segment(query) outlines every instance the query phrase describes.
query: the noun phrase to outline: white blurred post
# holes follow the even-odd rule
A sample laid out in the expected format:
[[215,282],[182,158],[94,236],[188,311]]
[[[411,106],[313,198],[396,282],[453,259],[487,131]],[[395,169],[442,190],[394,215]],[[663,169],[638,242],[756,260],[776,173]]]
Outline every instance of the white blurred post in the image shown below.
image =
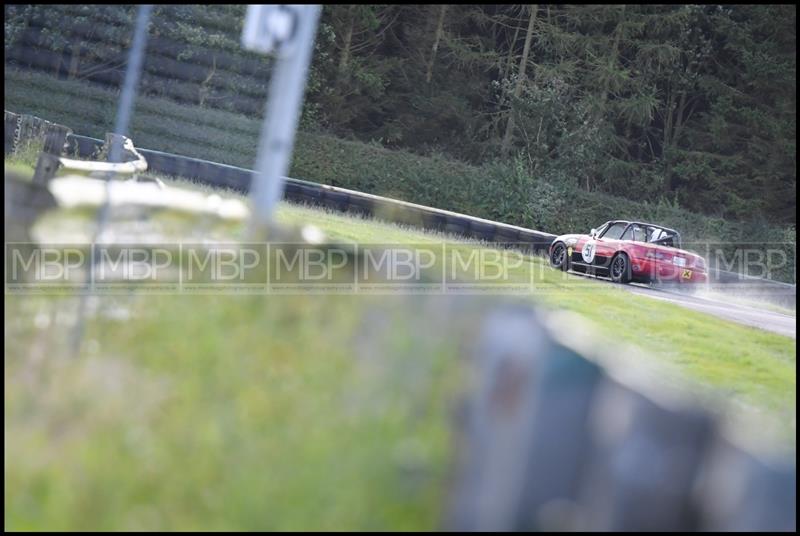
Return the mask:
[[264,53],[274,53],[276,57],[273,66],[265,115],[255,169],[256,175],[251,186],[253,209],[251,224],[251,234],[271,221],[277,204],[283,195],[284,176],[288,173],[296,129],[301,111],[308,69],[310,63],[320,10],[320,5],[304,5],[254,6],[250,5],[248,9],[243,32],[243,44],[246,48]]

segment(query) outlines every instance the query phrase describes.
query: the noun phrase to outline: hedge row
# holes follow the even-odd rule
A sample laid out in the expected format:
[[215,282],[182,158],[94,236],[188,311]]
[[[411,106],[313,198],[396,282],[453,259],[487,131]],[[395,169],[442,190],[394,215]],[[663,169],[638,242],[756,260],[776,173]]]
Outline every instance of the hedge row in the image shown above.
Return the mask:
[[[759,246],[769,242],[784,244],[791,263],[772,274],[772,278],[794,282],[795,227],[784,228],[756,223],[734,222],[690,212],[669,204],[642,203],[538,180],[513,162],[501,162],[477,167],[439,157],[425,157],[402,151],[388,150],[377,145],[344,140],[324,135],[300,132],[297,140],[290,173],[292,177],[396,198],[552,233],[585,232],[612,218],[638,219],[655,222],[680,230],[686,243],[701,241],[730,244],[725,249],[732,253],[735,244],[750,243]],[[179,104],[166,100],[141,97],[137,99],[131,137],[138,146],[250,168],[255,161],[261,118]],[[77,133],[102,139],[113,123],[118,96],[115,92],[77,82],[58,80],[48,76],[5,69],[5,108],[18,113],[28,113],[70,126]]]

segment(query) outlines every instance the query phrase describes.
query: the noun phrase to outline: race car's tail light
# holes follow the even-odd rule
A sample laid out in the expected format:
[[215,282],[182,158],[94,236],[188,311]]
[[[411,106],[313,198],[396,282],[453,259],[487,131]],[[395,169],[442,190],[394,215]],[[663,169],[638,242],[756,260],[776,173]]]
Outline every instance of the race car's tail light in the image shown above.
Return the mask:
[[645,254],[645,258],[665,261],[669,261],[671,258],[671,256],[665,253],[658,251],[649,251]]

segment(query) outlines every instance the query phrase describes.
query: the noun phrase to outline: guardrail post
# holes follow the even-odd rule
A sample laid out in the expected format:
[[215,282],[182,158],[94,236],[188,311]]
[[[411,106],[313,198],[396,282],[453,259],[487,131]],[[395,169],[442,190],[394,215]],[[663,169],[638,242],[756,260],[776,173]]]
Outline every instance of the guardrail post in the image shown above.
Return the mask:
[[[101,150],[100,159],[115,163],[125,162],[128,158],[132,156],[125,148],[125,143],[128,139],[125,135],[107,132],[105,136],[105,142]],[[113,159],[111,156],[112,152],[116,152]]]
[[59,166],[59,158],[63,152],[66,141],[67,135],[71,133],[71,129],[61,125],[51,123],[45,126],[45,137],[43,150],[40,154],[33,177],[33,183],[43,185],[55,176]]
[[6,110],[4,111],[5,135],[5,156],[15,153],[18,130],[17,132],[18,127],[19,115]]

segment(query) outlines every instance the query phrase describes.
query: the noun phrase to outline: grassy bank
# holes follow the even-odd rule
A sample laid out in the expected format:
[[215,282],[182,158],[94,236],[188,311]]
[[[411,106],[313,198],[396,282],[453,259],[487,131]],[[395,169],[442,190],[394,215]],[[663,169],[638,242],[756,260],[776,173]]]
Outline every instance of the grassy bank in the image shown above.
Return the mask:
[[[688,378],[723,392],[744,404],[759,408],[780,418],[786,425],[785,431],[793,435],[795,427],[796,370],[794,341],[790,338],[748,327],[674,305],[631,294],[621,288],[593,282],[582,277],[563,274],[550,268],[545,259],[529,256],[522,266],[507,269],[510,281],[526,282],[533,281],[534,290],[527,295],[537,303],[554,310],[572,311],[587,319],[601,331],[618,341],[630,344],[642,351],[641,357],[632,356],[631,366],[635,367],[650,359],[674,373],[675,377]],[[358,242],[363,241],[422,244],[455,241],[451,238],[305,207],[285,205],[278,216],[286,223],[314,223],[334,237]],[[491,249],[491,245],[472,245],[463,243],[465,253],[474,247]]]
[[[744,402],[786,416],[794,422],[794,404],[787,410],[787,396],[794,400],[795,347],[791,339],[724,320],[667,303],[631,294],[618,287],[594,282],[588,279],[552,270],[544,259],[511,252],[502,252],[508,282],[529,286],[522,296],[549,308],[576,312],[616,339],[633,344],[663,364],[686,376],[735,394]],[[438,245],[446,241],[448,250],[459,250],[465,260],[474,251],[496,251],[491,245],[464,241],[445,234],[426,232],[398,225],[283,202],[277,216],[278,222],[289,225],[311,224],[320,228],[332,241],[393,244]],[[38,228],[41,235],[51,237],[70,230],[67,220],[87,218],[85,214],[74,216],[48,216]],[[226,226],[221,229],[233,239],[244,238],[244,225]],[[176,181],[176,185],[195,188],[191,183]],[[25,164],[17,161],[15,170],[25,170]],[[439,260],[432,271],[439,273]],[[484,262],[493,262],[493,258],[487,257]],[[198,187],[210,193],[210,188]]]

